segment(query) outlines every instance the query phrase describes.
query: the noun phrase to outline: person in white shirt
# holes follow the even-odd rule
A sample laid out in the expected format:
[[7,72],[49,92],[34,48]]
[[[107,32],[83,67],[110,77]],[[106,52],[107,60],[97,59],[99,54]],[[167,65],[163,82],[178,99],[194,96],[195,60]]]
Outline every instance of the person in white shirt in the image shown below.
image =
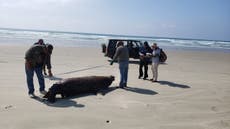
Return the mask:
[[153,78],[150,80],[153,82],[157,82],[158,74],[158,66],[160,62],[160,58],[159,60],[160,54],[160,48],[156,45],[158,44],[154,43],[151,48],[153,49],[151,50],[153,50],[151,55],[152,59],[152,65],[151,70],[152,68]]

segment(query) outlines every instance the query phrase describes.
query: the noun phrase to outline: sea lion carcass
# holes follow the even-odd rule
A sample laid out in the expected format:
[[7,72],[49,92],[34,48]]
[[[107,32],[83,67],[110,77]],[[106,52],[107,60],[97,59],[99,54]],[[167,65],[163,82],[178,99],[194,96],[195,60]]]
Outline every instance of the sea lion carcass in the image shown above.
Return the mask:
[[47,98],[49,102],[55,102],[55,97],[57,94],[61,94],[62,98],[76,95],[86,93],[92,93],[97,94],[97,93],[99,90],[108,88],[111,85],[115,78],[114,76],[87,76],[85,77],[81,77],[69,78],[61,80],[61,81],[54,84],[51,87],[47,93],[44,97],[45,98]]

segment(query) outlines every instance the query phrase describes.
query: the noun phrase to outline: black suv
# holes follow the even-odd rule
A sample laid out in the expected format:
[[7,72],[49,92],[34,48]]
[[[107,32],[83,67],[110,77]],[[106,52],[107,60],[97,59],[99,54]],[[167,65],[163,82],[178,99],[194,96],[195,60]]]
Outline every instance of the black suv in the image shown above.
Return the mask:
[[130,58],[139,59],[139,51],[140,47],[143,47],[143,43],[142,45],[141,41],[137,40],[133,40],[121,39],[109,39],[108,42],[107,47],[106,44],[102,44],[102,52],[106,54],[104,55],[111,58],[113,58],[114,55],[116,51],[116,48],[118,41],[123,41],[125,46],[129,49],[129,56]]

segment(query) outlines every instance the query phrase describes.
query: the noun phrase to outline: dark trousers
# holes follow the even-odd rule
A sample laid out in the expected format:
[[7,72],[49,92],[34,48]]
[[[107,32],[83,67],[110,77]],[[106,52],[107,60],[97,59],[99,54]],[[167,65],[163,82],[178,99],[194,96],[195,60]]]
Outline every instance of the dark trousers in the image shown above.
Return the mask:
[[40,91],[44,91],[45,89],[45,83],[44,78],[42,72],[42,67],[36,67],[38,68],[25,69],[26,73],[27,84],[29,91],[28,93],[30,94],[34,93],[34,85],[33,80],[34,72],[36,73],[38,80],[40,88],[39,89]]
[[148,76],[148,61],[146,60],[140,60],[139,65],[139,78],[143,76],[143,66],[144,68],[144,78],[147,78]]

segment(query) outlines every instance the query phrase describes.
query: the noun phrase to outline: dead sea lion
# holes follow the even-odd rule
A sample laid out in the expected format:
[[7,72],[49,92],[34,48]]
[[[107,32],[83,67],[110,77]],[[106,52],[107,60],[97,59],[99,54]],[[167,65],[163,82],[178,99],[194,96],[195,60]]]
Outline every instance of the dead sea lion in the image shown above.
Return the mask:
[[62,98],[67,97],[74,96],[79,94],[88,93],[93,93],[97,94],[97,93],[99,90],[108,88],[114,80],[116,78],[113,76],[85,76],[87,77],[82,77],[70,78],[64,79],[57,83],[53,84],[47,93],[43,98],[47,98],[48,101],[53,103],[54,101],[55,103],[55,97],[57,94],[61,94]]

